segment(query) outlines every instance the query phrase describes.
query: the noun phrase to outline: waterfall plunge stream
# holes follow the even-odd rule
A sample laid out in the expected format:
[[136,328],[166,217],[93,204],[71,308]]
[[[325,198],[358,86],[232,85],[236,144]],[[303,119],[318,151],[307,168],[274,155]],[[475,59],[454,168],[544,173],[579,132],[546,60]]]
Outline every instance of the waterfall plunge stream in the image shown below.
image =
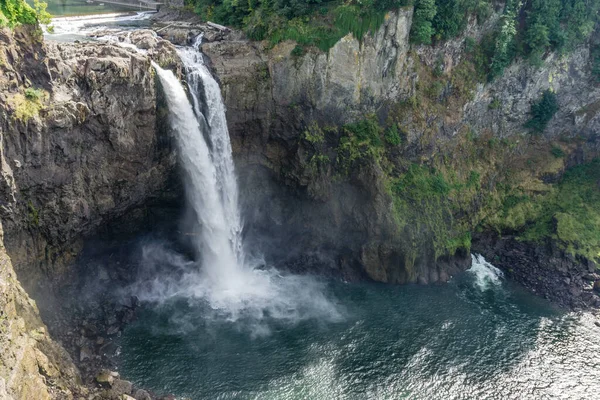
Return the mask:
[[204,64],[198,48],[200,37],[194,46],[179,49],[179,54],[186,68],[187,81],[193,102],[189,101],[183,86],[173,73],[154,64],[165,93],[170,112],[170,123],[177,137],[177,145],[181,164],[184,170],[187,201],[194,217],[193,245],[198,262],[185,261],[182,257],[163,248],[150,247],[144,250],[144,263],[170,263],[182,274],[153,279],[150,289],[146,286],[141,297],[148,300],[159,301],[175,297],[193,298],[206,301],[212,310],[231,320],[250,319],[254,324],[267,318],[293,322],[312,317],[330,320],[339,320],[341,315],[338,309],[324,294],[323,285],[310,277],[282,274],[273,268],[257,268],[259,263],[249,261],[244,252],[241,234],[243,226],[238,203],[238,190],[225,114],[225,109],[218,84]]

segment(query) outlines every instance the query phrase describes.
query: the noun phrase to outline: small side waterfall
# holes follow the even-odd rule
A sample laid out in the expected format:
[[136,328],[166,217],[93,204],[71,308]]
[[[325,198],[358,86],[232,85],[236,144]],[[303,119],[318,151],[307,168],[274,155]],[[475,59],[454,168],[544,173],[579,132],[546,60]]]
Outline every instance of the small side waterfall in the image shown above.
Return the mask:
[[487,261],[482,255],[476,254],[471,254],[472,262],[472,266],[466,271],[474,275],[475,280],[475,284],[480,290],[484,291],[493,286],[489,285],[497,286],[502,284],[501,280],[504,276],[503,272]]
[[[179,54],[185,66],[187,79],[193,104],[189,100],[182,84],[172,72],[153,64],[163,87],[170,111],[170,122],[176,134],[181,164],[185,173],[186,194],[189,205],[195,216],[199,234],[193,236],[199,266],[193,262],[183,262],[180,257],[162,250],[145,252],[149,258],[143,261],[149,265],[164,262],[171,264],[180,273],[151,279],[144,288],[145,294],[141,297],[150,300],[162,300],[173,297],[185,297],[205,300],[212,309],[234,321],[241,318],[252,322],[252,331],[267,329],[259,321],[268,318],[279,320],[296,321],[313,317],[337,320],[342,317],[338,310],[324,295],[324,287],[312,278],[292,275],[283,275],[274,268],[257,268],[245,258],[241,234],[243,226],[238,203],[238,190],[224,106],[219,86],[203,62],[202,55],[198,50],[199,38],[194,47],[180,48]],[[157,258],[162,253],[163,261]]]

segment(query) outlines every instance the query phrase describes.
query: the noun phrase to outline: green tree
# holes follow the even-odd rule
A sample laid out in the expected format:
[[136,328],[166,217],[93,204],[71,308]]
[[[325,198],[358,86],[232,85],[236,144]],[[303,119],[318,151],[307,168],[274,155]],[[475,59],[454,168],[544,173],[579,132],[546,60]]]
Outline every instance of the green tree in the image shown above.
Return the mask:
[[0,0],[0,27],[6,26],[10,28],[22,24],[34,24],[38,23],[48,25],[51,20],[51,15],[46,11],[47,5],[46,3],[38,0],[33,0],[33,7],[29,6],[24,0]]
[[516,20],[522,5],[522,0],[508,0],[505,7],[505,10],[500,22],[500,29],[495,42],[494,54],[491,61],[490,70],[490,79],[502,74],[504,70],[512,61],[515,55],[515,39],[517,32]]
[[531,109],[530,113],[531,117],[529,121],[524,125],[528,128],[538,133],[543,132],[549,122],[559,109],[559,107],[556,94],[550,90],[546,90],[538,101],[531,105]]
[[550,32],[548,27],[542,23],[535,23],[527,29],[525,39],[530,49],[529,51],[531,59],[534,64],[538,64],[541,62],[543,54],[550,45],[550,37],[549,39]]
[[556,48],[562,45],[563,40],[560,36],[560,15],[562,7],[562,0],[532,0],[529,8],[527,12],[526,27],[524,36],[526,52],[533,60],[540,61],[543,54],[551,45]]
[[431,39],[435,31],[433,30],[432,21],[438,11],[434,0],[416,0],[414,10],[413,21],[411,31],[411,39],[414,43],[421,44],[431,44]]
[[466,16],[467,10],[462,0],[438,0],[436,3],[436,13],[432,21],[432,24],[435,31],[435,36],[441,39],[446,39],[457,36],[464,28],[466,24]]

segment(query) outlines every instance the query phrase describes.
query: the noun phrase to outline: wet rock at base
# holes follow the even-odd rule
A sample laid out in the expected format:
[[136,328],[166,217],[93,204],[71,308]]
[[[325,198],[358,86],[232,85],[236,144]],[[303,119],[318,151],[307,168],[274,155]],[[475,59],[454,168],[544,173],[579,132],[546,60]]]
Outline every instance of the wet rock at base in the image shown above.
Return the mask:
[[116,378],[117,380],[119,376],[118,372],[114,372],[104,369],[96,376],[96,380],[99,384],[103,384],[112,385]]
[[113,392],[119,395],[126,394],[131,394],[133,387],[132,383],[128,381],[119,379],[117,379],[112,383],[111,388]]
[[79,360],[82,361],[92,359],[93,355],[93,351],[88,348],[89,347],[84,346],[80,348],[80,353]]
[[134,396],[135,400],[151,400],[152,398],[148,392],[142,389],[137,389],[139,390],[135,391]]

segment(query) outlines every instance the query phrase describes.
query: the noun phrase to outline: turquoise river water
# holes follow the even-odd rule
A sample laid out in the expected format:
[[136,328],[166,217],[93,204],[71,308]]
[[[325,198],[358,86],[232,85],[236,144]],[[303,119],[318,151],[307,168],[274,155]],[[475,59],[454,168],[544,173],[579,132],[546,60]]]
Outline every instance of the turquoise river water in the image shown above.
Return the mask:
[[467,271],[446,285],[425,287],[321,282],[321,288],[337,312],[331,319],[320,313],[282,321],[265,315],[260,318],[222,319],[201,301],[174,298],[159,305],[145,307],[138,320],[124,331],[121,343],[120,373],[142,386],[160,393],[169,393],[193,399],[597,399],[600,392],[600,331],[591,314],[562,312],[507,282]]

